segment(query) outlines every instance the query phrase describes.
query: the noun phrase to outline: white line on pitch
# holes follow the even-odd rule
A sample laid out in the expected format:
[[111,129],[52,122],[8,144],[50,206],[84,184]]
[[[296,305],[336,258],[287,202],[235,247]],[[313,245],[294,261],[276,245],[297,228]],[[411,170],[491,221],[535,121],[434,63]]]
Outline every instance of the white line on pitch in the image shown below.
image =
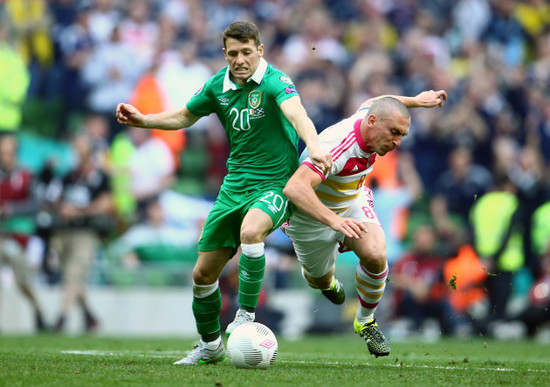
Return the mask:
[[[190,351],[165,351],[143,352],[119,351],[83,350],[65,350],[60,352],[66,354],[96,356],[117,356],[117,357],[130,355],[138,357],[159,358],[167,358],[184,355]],[[407,364],[403,365],[399,364],[377,364],[387,367],[394,367],[435,369],[452,370],[477,370],[482,371],[484,370],[500,372],[523,372],[513,368],[492,368],[478,367],[474,368],[470,367],[445,366],[429,365],[417,365]],[[298,364],[319,364],[319,361],[289,360],[278,360],[279,363]],[[343,362],[323,361],[322,364],[333,365],[341,365],[350,364],[347,362]],[[536,372],[549,373],[550,371],[538,369],[527,369],[526,372]],[[376,364],[362,363],[365,365],[374,365]]]

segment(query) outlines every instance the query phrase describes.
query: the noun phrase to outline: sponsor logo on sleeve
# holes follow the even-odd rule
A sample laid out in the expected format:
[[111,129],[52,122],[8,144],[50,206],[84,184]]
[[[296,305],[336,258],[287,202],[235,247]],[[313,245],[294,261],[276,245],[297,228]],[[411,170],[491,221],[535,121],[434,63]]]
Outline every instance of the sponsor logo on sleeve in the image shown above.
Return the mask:
[[293,87],[287,87],[285,88],[285,92],[288,94],[293,93],[297,93],[297,92],[296,88],[292,86]]
[[279,78],[281,81],[290,85],[293,85],[293,82],[290,77],[289,77],[285,75],[281,76]]
[[195,96],[197,95],[200,94],[203,89],[203,87],[201,87],[192,95]]

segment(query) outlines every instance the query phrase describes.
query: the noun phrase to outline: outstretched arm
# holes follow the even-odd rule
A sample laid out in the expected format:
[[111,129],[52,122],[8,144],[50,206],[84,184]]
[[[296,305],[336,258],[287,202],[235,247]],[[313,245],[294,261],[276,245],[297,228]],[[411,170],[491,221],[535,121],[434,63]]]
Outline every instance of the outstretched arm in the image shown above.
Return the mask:
[[190,113],[186,106],[181,109],[166,111],[161,113],[144,115],[136,108],[133,105],[121,103],[117,106],[116,113],[117,121],[121,124],[135,127],[148,128],[156,128],[166,130],[175,130],[192,126],[200,117],[194,115]]
[[346,236],[352,238],[360,238],[367,229],[363,223],[353,218],[344,218],[340,217],[323,204],[316,195],[314,189],[317,185],[321,183],[321,176],[306,165],[301,165],[286,184],[283,193],[301,210],[313,218],[327,225],[336,231],[341,232]]
[[315,128],[313,123],[306,113],[305,109],[301,103],[299,97],[295,96],[282,102],[280,106],[283,113],[296,130],[299,136],[305,143],[308,149],[310,157],[314,165],[325,171],[329,171],[332,165],[332,157],[330,152],[326,151],[320,146]]
[[371,106],[373,102],[379,99],[386,97],[390,97],[394,98],[398,100],[402,103],[408,108],[424,107],[429,108],[437,106],[442,107],[443,101],[447,100],[447,93],[443,90],[435,91],[433,90],[420,92],[417,96],[413,97],[390,95],[385,95],[373,98],[367,100],[362,103],[359,109]]

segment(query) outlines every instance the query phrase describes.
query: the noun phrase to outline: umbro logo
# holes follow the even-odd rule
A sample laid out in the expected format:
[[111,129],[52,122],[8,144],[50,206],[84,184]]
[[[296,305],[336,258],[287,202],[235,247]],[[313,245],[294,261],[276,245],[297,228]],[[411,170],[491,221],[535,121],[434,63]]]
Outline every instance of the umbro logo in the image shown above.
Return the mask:
[[217,99],[219,100],[221,105],[227,105],[229,101],[229,99],[225,97],[221,97]]
[[258,345],[264,347],[268,349],[271,348],[277,344],[271,340],[267,339]]

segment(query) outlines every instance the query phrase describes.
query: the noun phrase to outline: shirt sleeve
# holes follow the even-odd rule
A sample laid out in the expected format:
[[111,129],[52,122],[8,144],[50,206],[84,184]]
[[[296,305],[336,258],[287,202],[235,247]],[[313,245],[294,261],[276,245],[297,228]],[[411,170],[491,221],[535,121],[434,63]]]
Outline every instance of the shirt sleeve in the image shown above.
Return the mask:
[[275,95],[275,99],[278,105],[279,105],[284,101],[294,96],[299,96],[299,95],[293,82],[290,77],[289,77],[283,73],[280,73],[279,77],[275,79],[272,83],[273,90]]
[[187,108],[193,115],[201,117],[209,115],[214,112],[214,105],[212,101],[210,89],[211,83],[210,81],[207,81],[204,86],[197,90],[190,100],[186,104]]
[[[334,175],[340,172],[342,168],[337,162],[333,162],[331,169],[325,173],[320,169],[313,164],[311,159],[306,148],[300,157],[301,163],[307,166],[320,175],[323,181],[331,175]],[[330,152],[331,148],[330,144],[325,143],[321,143],[321,147],[328,152]]]

